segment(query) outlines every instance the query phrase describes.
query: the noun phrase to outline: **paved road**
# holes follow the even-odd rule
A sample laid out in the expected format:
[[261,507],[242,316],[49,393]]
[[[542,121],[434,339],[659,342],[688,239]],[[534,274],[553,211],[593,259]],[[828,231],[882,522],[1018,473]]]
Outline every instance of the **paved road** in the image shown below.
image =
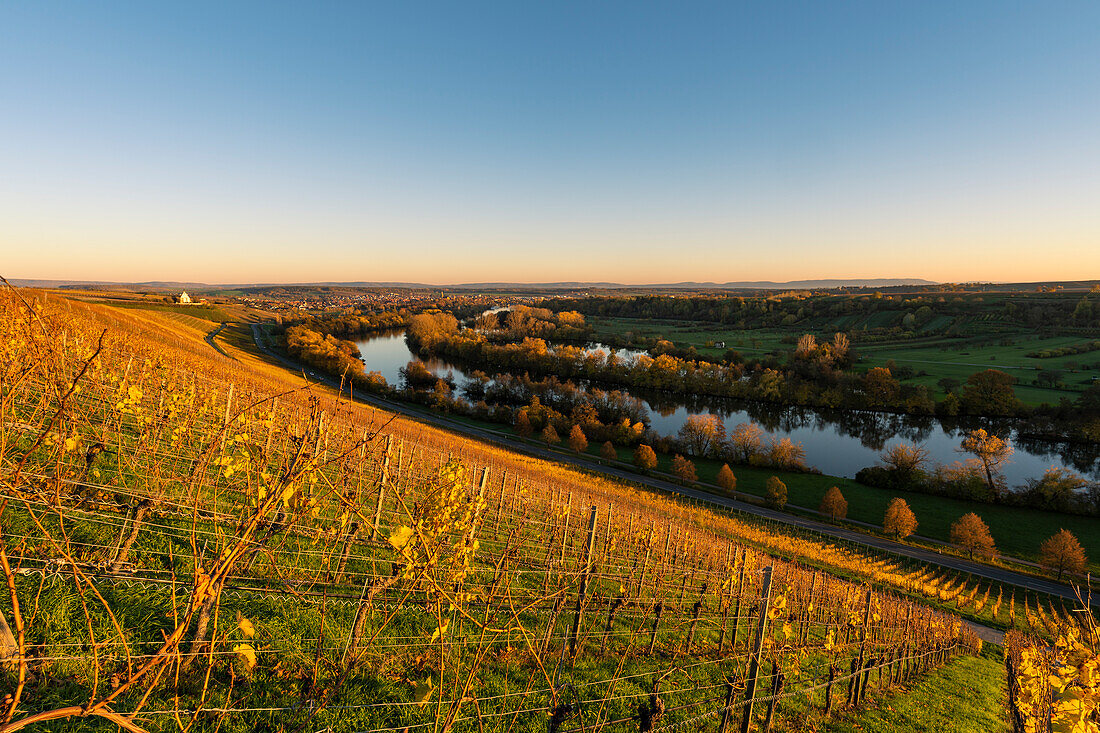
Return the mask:
[[[454,432],[460,432],[520,452],[640,484],[667,493],[674,493],[852,543],[865,546],[1026,589],[1072,600],[1077,600],[1076,592],[1068,585],[941,553],[934,550],[900,543],[815,520],[778,511],[684,486],[652,476],[646,476],[582,456],[565,454],[524,443],[497,432],[460,422],[401,403],[372,395],[356,394],[354,398],[384,410],[395,413]],[[262,352],[293,370],[336,389],[340,387],[337,381],[287,358],[268,347],[258,325],[252,324],[253,335],[257,346]],[[1100,597],[1092,604],[1100,608]]]
[[223,322],[214,330],[205,336],[205,339],[208,344],[222,355],[232,360],[237,361],[233,357],[221,348],[215,341],[216,336],[226,327],[234,324],[227,322]]
[[999,630],[975,623],[966,619],[962,619],[962,622],[968,626],[983,642],[999,645],[1003,645],[1005,632]]

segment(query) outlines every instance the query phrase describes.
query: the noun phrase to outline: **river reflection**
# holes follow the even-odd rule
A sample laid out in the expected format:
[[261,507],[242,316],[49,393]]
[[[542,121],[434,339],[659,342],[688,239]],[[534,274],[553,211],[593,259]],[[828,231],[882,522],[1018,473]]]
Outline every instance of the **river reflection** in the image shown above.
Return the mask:
[[[936,463],[948,463],[968,457],[957,449],[966,430],[982,427],[1003,436],[1015,436],[1010,422],[995,420],[942,420],[935,418],[866,411],[824,410],[701,396],[630,390],[632,395],[646,402],[652,429],[663,435],[675,435],[690,414],[713,414],[723,421],[728,431],[740,423],[754,422],[776,438],[786,437],[804,445],[807,463],[830,475],[853,477],[860,468],[876,464],[883,449],[899,443],[922,444]],[[1010,487],[1039,476],[1050,466],[1074,470],[1092,479],[1100,479],[1100,448],[1090,444],[1070,444],[1014,438],[1015,453],[1002,470]],[[415,357],[406,344],[402,331],[394,331],[357,342],[368,371],[379,371],[390,386],[401,387],[399,370]],[[426,367],[440,377],[452,376],[460,386],[467,375],[463,370],[443,360],[425,360]],[[626,359],[635,354],[619,352]]]

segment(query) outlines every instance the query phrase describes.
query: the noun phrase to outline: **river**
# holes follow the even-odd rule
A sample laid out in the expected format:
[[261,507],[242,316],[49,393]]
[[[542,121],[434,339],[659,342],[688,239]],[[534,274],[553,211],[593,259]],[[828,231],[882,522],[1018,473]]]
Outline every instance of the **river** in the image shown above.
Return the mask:
[[[899,443],[917,443],[926,449],[934,462],[944,464],[968,458],[957,450],[965,431],[979,424],[1004,435],[1013,433],[1005,422],[948,423],[932,418],[863,411],[825,410],[733,401],[717,398],[631,392],[646,403],[652,429],[663,435],[675,435],[689,414],[713,414],[721,418],[729,431],[742,422],[755,422],[771,436],[790,439],[803,445],[807,464],[827,474],[852,478],[862,468],[876,464],[884,448]],[[1048,467],[1067,468],[1094,480],[1100,479],[1100,458],[1096,446],[1070,446],[1054,443],[1013,440],[1015,452],[1001,470],[1010,486],[1015,487],[1041,475]],[[401,385],[399,370],[416,357],[408,348],[402,331],[393,331],[357,341],[367,371],[378,371],[393,388]],[[441,377],[452,376],[460,388],[467,375],[461,368],[438,359],[423,360],[429,370]],[[634,354],[620,350],[620,357],[631,358]]]

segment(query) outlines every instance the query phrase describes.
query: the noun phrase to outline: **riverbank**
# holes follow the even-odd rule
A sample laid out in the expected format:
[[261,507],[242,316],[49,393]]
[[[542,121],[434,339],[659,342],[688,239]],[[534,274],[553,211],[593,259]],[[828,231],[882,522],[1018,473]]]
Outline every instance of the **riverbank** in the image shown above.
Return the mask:
[[[962,420],[862,410],[829,410],[761,402],[744,402],[725,398],[675,394],[622,388],[618,390],[641,400],[648,412],[650,429],[663,436],[675,436],[691,414],[716,415],[730,434],[737,425],[750,422],[761,426],[772,439],[788,439],[805,447],[805,463],[828,475],[853,478],[860,469],[877,464],[883,451],[900,443],[918,444],[928,451],[932,461],[946,466],[965,457],[958,449],[967,430],[978,427],[1006,436],[1014,436],[1015,420]],[[1016,487],[1054,467],[1100,478],[1100,446],[1069,445],[1032,440],[1014,440],[1015,454],[1001,469],[1008,486]],[[356,342],[367,371],[378,371],[392,387],[400,383],[400,369],[422,357],[409,348],[399,331]],[[441,377],[452,376],[459,387],[470,376],[463,366],[444,359],[428,359],[424,362],[428,370]]]

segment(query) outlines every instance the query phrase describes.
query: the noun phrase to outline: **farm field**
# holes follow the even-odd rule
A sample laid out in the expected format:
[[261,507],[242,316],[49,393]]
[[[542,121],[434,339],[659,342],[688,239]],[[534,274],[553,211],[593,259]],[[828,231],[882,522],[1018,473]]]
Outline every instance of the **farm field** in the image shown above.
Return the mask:
[[[927,371],[928,375],[914,377],[908,382],[928,386],[941,398],[944,393],[937,383],[940,378],[951,378],[963,383],[976,369],[993,368],[1009,372],[1019,380],[1015,388],[1017,396],[1026,403],[1056,402],[1068,392],[1080,392],[1089,386],[1095,377],[1100,377],[1100,351],[1049,358],[1039,358],[1027,355],[1081,344],[1091,340],[1078,337],[1059,337],[1047,338],[1030,333],[1007,338],[1011,345],[1003,345],[986,341],[965,341],[925,346],[900,344],[863,346],[859,350],[864,362],[878,367],[890,361],[911,366],[917,371]],[[1038,370],[1062,372],[1065,389],[1054,389],[1033,385]]]
[[[763,355],[768,352],[790,348],[791,344],[785,344],[782,339],[792,336],[787,332],[767,329],[741,330],[732,329],[725,325],[686,321],[653,319],[589,317],[586,322],[595,329],[597,341],[606,334],[622,337],[632,334],[637,337],[667,339],[679,346],[694,346],[700,353],[716,357],[720,356],[728,349],[740,350],[747,356]],[[707,342],[726,342],[726,348],[707,347]]]
[[133,309],[170,314],[217,323],[237,321],[246,322],[254,322],[272,317],[269,313],[252,307],[226,301],[215,301],[208,303],[195,302],[190,304],[182,304],[165,302],[165,296],[153,296],[121,292],[85,291],[63,291],[54,291],[60,296],[91,303],[106,305],[124,309]]
[[[928,324],[929,335],[916,339],[854,344],[860,359],[856,368],[864,370],[893,363],[913,368],[914,376],[902,378],[903,383],[927,386],[938,400],[947,394],[939,384],[940,379],[953,379],[962,384],[973,373],[989,368],[1005,370],[1017,378],[1016,395],[1026,404],[1056,403],[1063,397],[1073,399],[1100,377],[1100,351],[1042,358],[1027,355],[1086,343],[1094,339],[1081,336],[1044,336],[1035,332],[1017,330],[998,332],[995,337],[979,332],[974,335],[947,337],[930,332],[946,324],[933,321]],[[722,324],[673,320],[591,317],[587,321],[595,330],[597,340],[606,336],[665,339],[681,347],[694,347],[701,354],[715,358],[721,357],[729,349],[737,350],[746,358],[758,358],[774,352],[784,359],[801,335],[808,332],[826,338],[836,331],[847,331],[857,324],[849,316],[818,323],[802,323],[788,328],[732,329]],[[1040,370],[1060,372],[1058,388],[1035,384]],[[891,314],[886,312],[875,314],[880,320]],[[722,341],[726,347],[707,346]]]

